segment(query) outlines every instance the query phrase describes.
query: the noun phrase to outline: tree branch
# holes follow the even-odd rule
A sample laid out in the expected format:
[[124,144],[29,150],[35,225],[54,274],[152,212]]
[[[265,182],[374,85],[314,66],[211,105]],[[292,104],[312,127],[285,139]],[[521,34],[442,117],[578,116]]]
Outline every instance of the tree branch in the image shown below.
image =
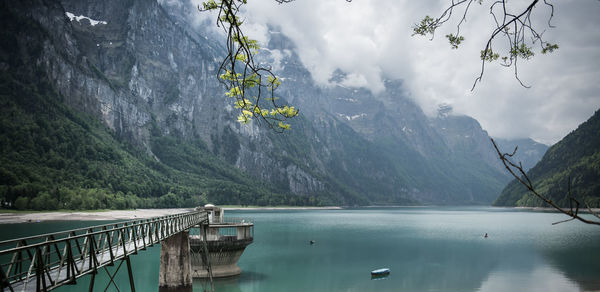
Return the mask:
[[[517,14],[510,13],[506,0],[497,0],[488,7],[495,25],[487,40],[484,48],[481,52],[481,68],[479,74],[476,78],[471,89],[473,91],[477,84],[482,81],[486,66],[486,62],[502,61],[500,65],[514,68],[515,79],[524,87],[529,88],[519,77],[518,66],[518,59],[528,60],[534,56],[532,47],[539,43],[541,54],[550,53],[557,49],[559,45],[548,43],[542,38],[543,34],[539,32],[532,24],[532,13],[540,0],[532,0],[524,10]],[[465,0],[459,1],[451,0],[450,5],[436,19],[426,15],[420,23],[413,25],[413,35],[431,35],[432,40],[436,30],[451,19],[452,14],[455,9],[463,8],[462,18],[458,21],[456,35],[452,34],[446,35],[452,48],[456,49],[465,38],[460,35],[461,27],[466,21],[466,17],[474,1],[482,6],[483,0]],[[501,58],[500,53],[493,51],[493,43],[499,35],[505,36],[505,43],[508,50],[503,53]],[[551,12],[548,21],[548,27],[553,28],[551,21],[554,15],[554,6],[544,0],[544,5],[550,8]]]
[[[550,199],[537,192],[532,182],[523,168],[521,163],[517,164],[512,161],[512,157],[516,154],[517,149],[516,147],[512,153],[502,153],[493,139],[490,139],[501,161],[510,174],[520,183],[524,186],[534,195],[555,209],[564,214],[565,214],[572,218],[567,220],[552,223],[557,224],[573,220],[575,219],[588,224],[600,225],[600,221],[591,220],[584,218],[579,215],[579,208],[580,202],[571,195],[571,183],[569,177],[568,190],[568,195],[570,204],[570,208],[566,209],[559,206]],[[600,219],[600,215],[596,212],[595,212],[586,204],[589,212],[595,217]],[[575,202],[575,208],[573,205]]]
[[[219,80],[227,89],[226,96],[230,97],[235,99],[235,107],[239,109],[238,122],[245,124],[254,118],[260,121],[264,121],[270,128],[280,131],[291,128],[289,124],[283,122],[287,119],[297,116],[299,111],[292,106],[278,104],[275,89],[281,84],[281,80],[272,72],[271,67],[265,67],[255,62],[254,58],[260,48],[256,40],[249,39],[243,32],[241,27],[243,22],[238,15],[247,0],[208,0],[203,3],[202,7],[198,6],[198,11],[218,11],[216,26],[222,28],[226,35],[226,42],[227,54],[221,63],[217,73]],[[291,2],[295,0],[274,0],[279,4]],[[265,92],[269,95],[264,97]]]

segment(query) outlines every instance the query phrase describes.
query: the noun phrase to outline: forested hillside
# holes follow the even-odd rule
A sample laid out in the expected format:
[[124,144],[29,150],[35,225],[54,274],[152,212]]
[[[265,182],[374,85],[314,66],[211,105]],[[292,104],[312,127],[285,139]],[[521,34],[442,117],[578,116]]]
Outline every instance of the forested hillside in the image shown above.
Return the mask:
[[[569,195],[568,191],[569,179],[571,180],[571,195],[582,203],[587,203],[592,207],[600,207],[600,111],[596,111],[592,117],[549,149],[541,160],[527,173],[537,191],[563,207],[569,207]],[[544,206],[543,202],[529,192],[514,179],[502,192],[501,196],[493,203],[497,206]]]
[[171,137],[153,136],[152,142],[155,158],[125,142],[118,141],[109,129],[91,116],[73,111],[61,103],[61,98],[47,82],[29,83],[13,79],[11,75],[1,74],[0,79],[0,151],[0,200],[7,202],[13,202],[18,209],[82,209],[196,206],[207,202],[245,204],[300,204],[304,205],[310,202],[278,195],[265,186],[215,157],[201,140],[184,141]]

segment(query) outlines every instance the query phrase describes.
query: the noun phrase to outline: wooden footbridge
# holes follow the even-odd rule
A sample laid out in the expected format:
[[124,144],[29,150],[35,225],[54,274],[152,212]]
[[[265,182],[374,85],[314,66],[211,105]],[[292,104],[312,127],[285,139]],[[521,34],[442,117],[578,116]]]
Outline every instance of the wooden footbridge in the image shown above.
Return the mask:
[[[114,282],[114,277],[124,262],[128,271],[131,291],[135,291],[131,263],[129,257],[157,243],[162,243],[161,258],[161,274],[159,278],[160,290],[179,291],[191,291],[191,275],[188,280],[182,271],[187,267],[163,267],[163,257],[184,252],[163,252],[174,239],[178,242],[171,243],[171,249],[186,245],[180,240],[187,240],[190,228],[208,223],[207,211],[193,211],[191,212],[147,219],[115,223],[9,240],[0,242],[0,283],[1,291],[48,291],[64,285],[76,284],[78,278],[90,273],[91,277],[89,292],[94,289],[95,276],[100,269],[117,264],[117,269],[110,277],[108,285]],[[173,277],[177,283],[169,283]],[[176,273],[171,276],[164,273]],[[187,254],[189,256],[189,244]]]

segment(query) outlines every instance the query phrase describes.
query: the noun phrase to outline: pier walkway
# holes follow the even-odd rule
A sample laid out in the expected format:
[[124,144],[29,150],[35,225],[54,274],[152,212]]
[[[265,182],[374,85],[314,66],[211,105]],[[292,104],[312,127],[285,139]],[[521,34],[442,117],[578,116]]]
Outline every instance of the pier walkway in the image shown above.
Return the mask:
[[[76,284],[77,279],[91,273],[90,292],[93,288],[95,276],[98,270],[106,266],[118,264],[116,273],[123,263],[126,263],[130,280],[131,292],[135,290],[129,256],[137,254],[138,252],[188,230],[194,226],[208,223],[208,216],[206,211],[199,210],[190,212],[147,219],[121,222],[15,239],[0,242],[0,291],[48,291],[67,284]],[[109,274],[112,283],[114,276]]]

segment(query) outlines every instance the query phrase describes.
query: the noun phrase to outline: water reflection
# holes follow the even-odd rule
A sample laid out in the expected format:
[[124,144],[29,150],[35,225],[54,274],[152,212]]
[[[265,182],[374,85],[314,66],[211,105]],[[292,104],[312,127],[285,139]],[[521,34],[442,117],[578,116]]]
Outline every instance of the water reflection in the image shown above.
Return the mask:
[[389,274],[385,275],[371,275],[371,280],[384,280],[388,278],[389,276]]
[[580,289],[577,284],[566,278],[563,274],[556,270],[548,267],[536,267],[532,270],[522,271],[518,272],[505,270],[492,272],[489,277],[482,285],[478,291],[486,292],[491,291],[495,292],[508,291],[515,291],[516,288],[519,291],[537,292],[558,291],[579,291]]
[[573,247],[559,250],[557,249],[544,251],[543,254],[553,268],[560,271],[563,271],[564,276],[575,282],[583,291],[599,291],[600,289],[599,273],[600,269],[600,254],[598,251],[598,246],[588,245],[589,246]]

